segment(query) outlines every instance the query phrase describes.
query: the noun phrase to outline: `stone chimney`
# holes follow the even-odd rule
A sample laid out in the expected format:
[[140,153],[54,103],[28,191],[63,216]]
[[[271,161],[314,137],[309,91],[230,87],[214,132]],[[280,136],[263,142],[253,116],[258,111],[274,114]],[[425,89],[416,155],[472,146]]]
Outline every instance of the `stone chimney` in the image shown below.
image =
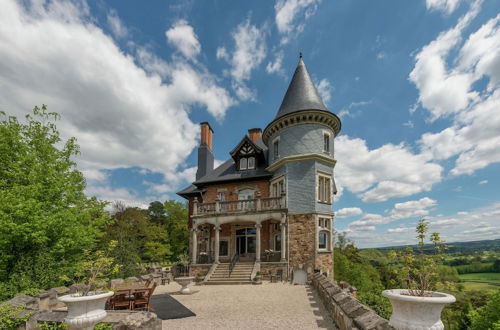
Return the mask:
[[204,176],[209,172],[213,170],[214,164],[214,158],[212,148],[212,140],[214,131],[211,127],[207,121],[200,123],[201,132],[201,136],[200,145],[198,149],[198,168],[196,174],[196,180],[198,180]]
[[251,141],[254,142],[261,138],[262,132],[263,131],[259,128],[253,128],[248,130],[248,135]]

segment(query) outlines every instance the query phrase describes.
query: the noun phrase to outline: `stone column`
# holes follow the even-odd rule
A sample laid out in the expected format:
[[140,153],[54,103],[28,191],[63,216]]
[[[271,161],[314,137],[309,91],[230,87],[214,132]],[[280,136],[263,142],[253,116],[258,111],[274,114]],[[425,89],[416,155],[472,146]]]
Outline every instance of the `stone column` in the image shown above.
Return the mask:
[[258,223],[255,225],[256,229],[256,262],[260,262],[261,258],[261,229],[262,225],[259,223]]
[[286,262],[286,226],[285,222],[280,224],[281,228],[281,262]]
[[220,225],[216,225],[214,226],[215,234],[215,240],[214,245],[215,245],[214,249],[215,249],[214,263],[219,263],[219,253],[220,245],[219,241],[220,241],[219,237],[220,229],[221,229]]
[[197,262],[197,229],[198,228],[194,227],[192,229],[192,264],[196,264]]

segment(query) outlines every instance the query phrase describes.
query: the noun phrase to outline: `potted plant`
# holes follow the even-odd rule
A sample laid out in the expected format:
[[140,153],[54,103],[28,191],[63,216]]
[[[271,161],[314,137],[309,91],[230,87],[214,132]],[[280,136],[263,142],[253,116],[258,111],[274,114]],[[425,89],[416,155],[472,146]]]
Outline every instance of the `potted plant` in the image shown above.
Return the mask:
[[386,290],[381,293],[390,300],[393,311],[389,322],[395,329],[422,330],[427,329],[440,330],[445,328],[440,318],[442,310],[446,304],[455,302],[455,297],[449,294],[433,291],[437,280],[437,270],[438,264],[443,260],[443,242],[440,237],[439,233],[433,232],[429,238],[433,245],[433,254],[427,254],[424,252],[425,240],[428,229],[428,221],[422,218],[418,223],[416,229],[418,241],[418,251],[415,256],[414,249],[409,248],[403,253],[399,255],[393,255],[394,258],[402,259],[403,265],[403,276],[407,289],[400,289]]
[[261,282],[261,273],[262,272],[258,271],[257,270],[256,275],[254,278],[254,283],[256,284],[260,284]]
[[108,254],[116,247],[116,242],[112,241],[106,250],[90,251],[85,251],[85,257],[83,261],[77,264],[76,278],[78,283],[82,283],[81,289],[74,293],[58,297],[58,300],[65,303],[68,308],[68,312],[64,322],[72,327],[79,329],[90,329],[107,315],[105,309],[105,304],[107,299],[115,293],[105,288],[106,276],[117,272],[117,266],[114,261]]
[[174,281],[181,285],[181,290],[179,291],[183,294],[190,294],[190,290],[187,286],[194,280],[194,277],[190,276],[189,275],[189,267],[190,259],[188,255],[184,254],[179,256],[179,260],[178,263],[182,268],[183,269],[182,276],[174,278]]

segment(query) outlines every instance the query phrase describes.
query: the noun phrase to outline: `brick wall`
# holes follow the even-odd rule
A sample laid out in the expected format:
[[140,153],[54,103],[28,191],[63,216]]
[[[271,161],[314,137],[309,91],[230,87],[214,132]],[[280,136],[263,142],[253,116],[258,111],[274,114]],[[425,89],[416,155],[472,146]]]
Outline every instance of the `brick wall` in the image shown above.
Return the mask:
[[226,195],[226,200],[238,200],[238,191],[242,189],[248,188],[253,189],[260,192],[262,197],[269,197],[269,182],[266,178],[266,180],[259,180],[240,182],[234,182],[222,184],[211,185],[207,186],[203,202],[208,203],[215,202],[218,192],[221,190],[225,191]]

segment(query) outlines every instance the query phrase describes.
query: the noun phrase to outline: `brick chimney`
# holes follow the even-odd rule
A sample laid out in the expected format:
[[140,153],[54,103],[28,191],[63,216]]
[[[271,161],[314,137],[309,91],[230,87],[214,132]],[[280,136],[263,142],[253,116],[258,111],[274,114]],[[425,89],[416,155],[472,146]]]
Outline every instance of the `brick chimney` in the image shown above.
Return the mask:
[[263,131],[259,128],[253,128],[248,130],[248,135],[251,141],[254,142],[261,138],[262,132]]
[[201,136],[200,145],[198,149],[198,168],[196,174],[196,181],[204,176],[209,172],[213,170],[214,164],[214,158],[212,150],[212,140],[214,131],[211,127],[208,122],[200,122]]

